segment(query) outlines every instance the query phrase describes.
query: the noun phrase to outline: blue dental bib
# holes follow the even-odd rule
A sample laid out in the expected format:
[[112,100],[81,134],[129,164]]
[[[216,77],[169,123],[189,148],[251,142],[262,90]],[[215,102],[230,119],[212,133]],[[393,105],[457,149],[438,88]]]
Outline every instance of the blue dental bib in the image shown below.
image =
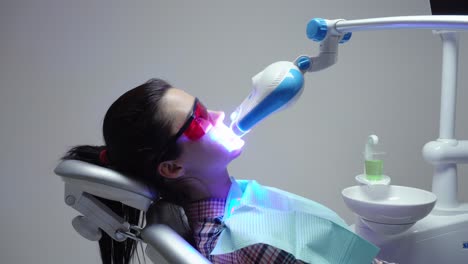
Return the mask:
[[251,245],[261,243],[270,245],[293,254],[296,258],[308,263],[321,264],[362,264],[371,263],[379,251],[379,248],[355,234],[348,227],[344,220],[339,217],[335,212],[320,204],[297,195],[274,188],[262,186],[255,181],[247,181],[243,180],[237,181],[233,179],[231,188],[228,197],[223,220],[224,228],[220,235],[215,248],[210,254],[214,255],[230,253]]

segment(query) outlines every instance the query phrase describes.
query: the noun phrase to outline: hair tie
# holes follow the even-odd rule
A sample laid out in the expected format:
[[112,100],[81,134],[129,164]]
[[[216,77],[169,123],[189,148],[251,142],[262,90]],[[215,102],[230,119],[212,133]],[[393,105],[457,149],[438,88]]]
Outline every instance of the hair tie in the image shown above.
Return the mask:
[[107,149],[103,149],[100,153],[99,155],[99,159],[102,164],[107,165],[109,164],[109,161],[107,155]]

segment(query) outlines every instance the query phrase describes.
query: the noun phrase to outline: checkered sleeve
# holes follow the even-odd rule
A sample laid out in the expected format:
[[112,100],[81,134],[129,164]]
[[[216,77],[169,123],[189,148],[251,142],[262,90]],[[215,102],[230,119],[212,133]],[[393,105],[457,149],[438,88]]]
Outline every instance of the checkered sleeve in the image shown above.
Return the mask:
[[284,251],[269,245],[263,244],[257,244],[246,247],[230,254],[216,255],[209,255],[215,246],[223,227],[221,220],[224,212],[225,200],[217,199],[211,199],[194,203],[185,209],[188,218],[193,230],[196,245],[199,251],[209,260],[214,264],[243,263],[241,264],[257,263],[280,264],[305,263],[299,260],[296,260],[294,256]]
[[270,264],[301,264],[305,262],[298,260],[291,254],[287,252],[266,244],[255,244],[248,247],[246,247],[236,252],[237,256],[238,263],[247,263]]

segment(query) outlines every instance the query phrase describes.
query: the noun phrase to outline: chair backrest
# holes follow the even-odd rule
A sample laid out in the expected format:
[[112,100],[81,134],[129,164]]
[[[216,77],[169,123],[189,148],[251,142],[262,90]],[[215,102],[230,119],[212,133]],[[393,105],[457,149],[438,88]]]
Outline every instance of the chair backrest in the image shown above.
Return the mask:
[[[89,240],[96,241],[101,238],[101,230],[105,232],[116,241],[123,241],[128,238],[135,239],[142,239],[147,245],[146,253],[155,264],[160,261],[159,256],[163,256],[170,263],[192,264],[197,263],[206,264],[210,263],[193,246],[193,240],[186,216],[182,208],[167,202],[162,201],[154,202],[159,199],[158,193],[147,184],[130,178],[116,171],[78,160],[65,160],[60,163],[54,171],[65,183],[65,203],[80,212],[84,216],[78,216],[71,222],[77,232]],[[147,212],[146,227],[133,227],[127,222],[111,210],[94,196],[121,202],[134,208]],[[140,234],[135,234],[131,231],[139,230]]]

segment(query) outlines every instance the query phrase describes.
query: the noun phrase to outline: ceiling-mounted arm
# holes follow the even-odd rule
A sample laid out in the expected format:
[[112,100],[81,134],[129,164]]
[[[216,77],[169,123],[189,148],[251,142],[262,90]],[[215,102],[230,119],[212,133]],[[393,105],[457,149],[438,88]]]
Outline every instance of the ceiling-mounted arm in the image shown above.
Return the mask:
[[308,38],[320,43],[320,50],[318,56],[314,57],[300,56],[295,63],[303,72],[307,71],[312,72],[319,71],[329,67],[336,63],[338,51],[338,44],[347,42],[351,37],[351,32],[377,30],[406,29],[421,29],[444,30],[455,31],[468,30],[468,16],[438,15],[440,16],[404,16],[349,20],[340,19],[332,20],[317,18],[312,19],[308,24],[306,30]]
[[406,16],[390,17],[376,18],[352,20],[336,20],[334,27],[335,31],[341,33],[362,31],[379,30],[404,29],[421,29],[444,30],[457,31],[464,30],[468,30],[468,16],[438,15],[440,16]]
[[329,20],[318,18],[314,18],[308,23],[306,31],[308,38],[316,42],[320,42],[319,53],[317,56],[308,58],[309,59],[309,63],[307,67],[300,67],[306,60],[307,56],[302,56],[297,59],[295,63],[302,71],[314,72],[322,70],[331,66],[337,62],[338,50],[338,45],[347,42],[351,37],[352,32],[339,32],[335,30],[335,24],[343,19],[335,20]]

